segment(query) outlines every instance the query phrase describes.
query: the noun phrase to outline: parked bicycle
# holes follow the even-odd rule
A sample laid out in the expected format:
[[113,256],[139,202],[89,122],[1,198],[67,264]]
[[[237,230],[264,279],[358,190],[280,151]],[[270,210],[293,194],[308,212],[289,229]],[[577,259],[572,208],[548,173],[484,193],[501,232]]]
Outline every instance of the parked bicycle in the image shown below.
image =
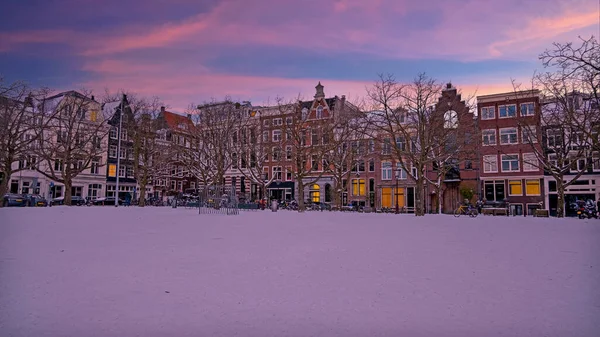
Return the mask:
[[455,210],[454,215],[455,217],[459,217],[462,215],[466,215],[470,217],[477,217],[479,213],[478,213],[477,209],[473,207],[470,204],[466,205],[462,205],[462,204]]

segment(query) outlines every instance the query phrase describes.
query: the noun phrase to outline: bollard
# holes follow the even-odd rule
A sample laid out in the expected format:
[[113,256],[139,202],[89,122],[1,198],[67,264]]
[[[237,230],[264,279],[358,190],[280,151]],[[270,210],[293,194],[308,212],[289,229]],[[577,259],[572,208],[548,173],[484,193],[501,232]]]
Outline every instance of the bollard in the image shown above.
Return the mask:
[[278,204],[276,200],[272,200],[271,207],[272,212],[277,212]]

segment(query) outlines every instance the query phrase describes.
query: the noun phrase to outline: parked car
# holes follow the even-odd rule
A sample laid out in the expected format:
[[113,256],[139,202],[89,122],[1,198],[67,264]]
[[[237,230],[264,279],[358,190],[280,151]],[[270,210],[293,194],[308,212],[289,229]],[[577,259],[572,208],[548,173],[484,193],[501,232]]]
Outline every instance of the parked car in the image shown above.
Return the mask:
[[[115,202],[115,197],[105,197],[101,198],[98,198],[93,201],[93,205],[110,206],[114,206]],[[123,199],[119,199],[118,203],[119,205],[123,205],[124,202]]]
[[[72,196],[71,199],[71,205],[74,206],[81,206],[86,204],[86,200],[82,197],[78,196]],[[64,197],[60,197],[52,200],[51,203],[52,206],[59,205],[63,205],[64,203]]]
[[26,206],[31,207],[44,207],[48,206],[48,202],[47,201],[42,195],[28,194],[24,195],[24,196],[26,200]]
[[26,199],[23,195],[10,193],[3,196],[3,206],[6,207],[21,207],[26,206]]

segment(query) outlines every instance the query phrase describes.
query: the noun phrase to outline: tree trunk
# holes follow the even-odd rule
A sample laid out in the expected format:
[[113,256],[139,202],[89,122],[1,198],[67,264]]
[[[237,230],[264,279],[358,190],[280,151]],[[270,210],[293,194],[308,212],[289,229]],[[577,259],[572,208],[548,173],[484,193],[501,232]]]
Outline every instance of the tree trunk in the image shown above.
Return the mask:
[[301,178],[298,178],[297,181],[297,185],[298,191],[297,195],[298,201],[298,211],[300,212],[304,212],[305,208],[304,199],[304,186]]
[[65,176],[64,183],[65,192],[64,197],[64,205],[70,206],[71,204],[72,197],[71,193],[72,187],[72,180],[70,176]]
[[423,216],[425,215],[423,207],[423,201],[424,179],[425,178],[419,177],[416,182],[415,197],[415,216]]
[[[12,171],[10,168],[5,172],[4,173],[4,178],[3,176],[2,181],[0,184],[0,195],[3,199],[4,195],[8,192],[8,186],[12,175]],[[0,202],[0,207],[4,207],[4,202],[2,202],[1,204]]]
[[557,211],[556,215],[558,218],[562,218],[565,216],[564,213],[564,186],[562,176],[558,179],[555,178],[557,183],[557,192],[558,196],[557,201]]
[[145,196],[147,181],[148,180],[146,175],[144,175],[140,181],[140,189],[138,199],[139,200],[138,205],[140,207],[145,207]]
[[441,186],[441,183],[440,182],[440,186],[436,188],[438,206],[438,214],[443,214],[442,208],[443,202],[443,197],[442,193],[443,193]]

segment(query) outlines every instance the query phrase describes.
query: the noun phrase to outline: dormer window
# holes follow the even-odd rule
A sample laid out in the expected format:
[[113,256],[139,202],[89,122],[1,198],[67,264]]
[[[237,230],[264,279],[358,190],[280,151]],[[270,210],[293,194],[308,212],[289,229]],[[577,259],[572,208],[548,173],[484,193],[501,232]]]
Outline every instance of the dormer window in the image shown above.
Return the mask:
[[318,119],[323,118],[323,108],[322,106],[318,106],[316,110],[316,118]]

